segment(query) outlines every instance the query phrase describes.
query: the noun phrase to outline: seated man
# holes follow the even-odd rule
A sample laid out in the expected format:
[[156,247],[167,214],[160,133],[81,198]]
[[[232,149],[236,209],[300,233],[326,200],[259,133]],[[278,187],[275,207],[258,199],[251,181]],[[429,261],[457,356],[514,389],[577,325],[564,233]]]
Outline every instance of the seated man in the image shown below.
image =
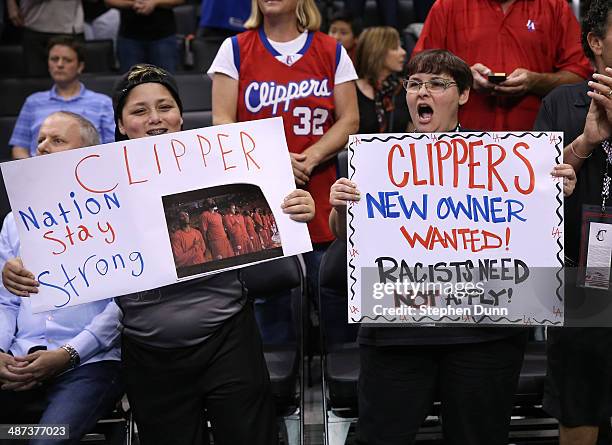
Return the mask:
[[[120,310],[111,298],[44,313],[32,314],[30,299],[16,297],[8,293],[24,297],[37,292],[34,276],[30,274],[25,278],[18,274],[24,268],[19,257],[20,244],[13,214],[8,213],[0,233],[0,260],[4,265],[2,276],[4,285],[0,290],[0,423],[69,424],[69,441],[61,441],[62,444],[77,444],[82,436],[92,428],[100,417],[109,411],[123,394],[119,373],[120,350],[118,343],[120,323]],[[40,129],[38,151],[42,155],[86,146],[99,144],[98,134],[90,122],[78,115],[67,112],[55,112],[45,119]],[[29,407],[34,404],[44,407],[42,417],[38,418],[39,412],[32,419]],[[60,443],[52,440],[43,440],[44,444]]]
[[11,137],[9,143],[12,148],[12,157],[17,159],[30,157],[36,155],[37,145],[37,136],[43,120],[52,112],[65,110],[78,114],[91,121],[100,135],[101,143],[113,142],[115,126],[113,116],[112,101],[108,96],[88,90],[79,80],[81,74],[84,68],[84,52],[80,43],[70,37],[57,37],[50,40],[48,54],[48,68],[55,85],[49,90],[32,94],[26,100],[21,110]]

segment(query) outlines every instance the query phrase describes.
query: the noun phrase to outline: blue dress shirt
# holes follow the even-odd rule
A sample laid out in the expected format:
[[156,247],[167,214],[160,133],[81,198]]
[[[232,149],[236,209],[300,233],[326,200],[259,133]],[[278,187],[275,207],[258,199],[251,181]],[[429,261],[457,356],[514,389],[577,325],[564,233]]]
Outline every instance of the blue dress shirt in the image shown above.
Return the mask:
[[58,95],[55,86],[50,90],[34,93],[27,98],[21,110],[15,125],[9,144],[11,146],[17,146],[28,148],[31,156],[35,156],[37,148],[37,139],[40,127],[45,118],[54,112],[65,111],[76,113],[89,120],[96,128],[100,136],[101,144],[114,142],[115,130],[114,114],[111,99],[107,96],[87,89],[80,83],[80,91],[76,96],[66,99]]
[[[54,350],[65,344],[69,344],[76,349],[80,356],[81,364],[90,363],[105,360],[120,360],[119,338],[121,326],[121,311],[112,298],[37,314],[32,313],[30,299],[37,297],[24,298],[13,296],[0,283],[0,349],[18,356],[25,356],[32,347],[43,346],[50,350]],[[20,244],[15,220],[11,212],[6,217],[0,233],[0,269],[8,259],[19,256]]]

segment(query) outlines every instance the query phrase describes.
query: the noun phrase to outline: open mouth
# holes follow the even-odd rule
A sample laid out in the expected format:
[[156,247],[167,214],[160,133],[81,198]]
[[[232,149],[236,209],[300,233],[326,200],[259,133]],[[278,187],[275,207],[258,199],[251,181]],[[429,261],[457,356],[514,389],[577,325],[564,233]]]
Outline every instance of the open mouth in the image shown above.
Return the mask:
[[148,134],[146,135],[153,136],[163,134],[167,132],[168,130],[165,128],[161,128],[157,129],[153,129],[146,132]]
[[417,106],[417,109],[418,115],[420,123],[427,123],[431,121],[433,115],[433,111],[432,107],[426,104],[421,104]]

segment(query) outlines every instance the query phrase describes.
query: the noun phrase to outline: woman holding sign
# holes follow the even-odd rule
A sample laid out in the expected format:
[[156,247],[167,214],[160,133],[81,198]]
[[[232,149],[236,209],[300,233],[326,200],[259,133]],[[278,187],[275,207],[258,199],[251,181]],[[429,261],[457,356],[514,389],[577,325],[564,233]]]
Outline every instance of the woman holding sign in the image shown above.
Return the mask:
[[[321,17],[314,0],[280,0],[276,1],[252,0],[251,15],[245,24],[247,31],[224,41],[208,72],[213,79],[213,123],[219,124],[282,116],[296,184],[312,193],[318,211],[309,226],[314,251],[304,255],[311,297],[318,287],[318,271],[321,257],[334,238],[328,226],[328,219],[331,208],[328,199],[329,190],[336,178],[335,154],[345,146],[349,135],[357,130],[359,116],[354,82],[357,78],[352,62],[341,44],[334,39],[318,31],[321,23]],[[291,318],[291,309],[286,307],[287,320]],[[275,341],[282,340],[274,332]]]
[[[362,325],[359,332],[361,371],[359,382],[359,444],[404,445],[414,443],[417,430],[430,412],[433,402],[439,397],[443,422],[444,443],[453,445],[506,445],[507,441],[512,401],[522,363],[526,335],[525,330],[516,328],[462,327],[375,328]],[[404,82],[408,108],[417,132],[463,132],[458,120],[459,107],[468,101],[472,76],[469,66],[462,60],[446,50],[430,50],[418,54],[408,63],[408,77]],[[360,200],[357,185],[347,179],[340,179],[331,187],[330,202],[333,207],[330,217],[330,227],[340,237],[346,238],[346,202]],[[553,171],[551,175],[564,178],[564,194],[571,194],[575,183],[575,174],[570,165],[559,165]]]
[[[215,443],[233,445],[267,445],[276,443],[276,415],[258,329],[254,319],[252,305],[247,301],[238,270],[225,272],[118,298],[118,303],[123,312],[122,364],[129,398],[138,426],[140,440],[143,445],[190,445],[202,443],[204,435],[204,407],[212,426]],[[151,65],[135,65],[116,85],[114,97],[115,118],[117,125],[116,140],[131,139],[181,131],[182,123],[182,104],[175,79],[166,71]],[[293,220],[307,222],[314,217],[314,203],[307,191],[297,190],[289,195],[280,206]],[[19,281],[32,293],[36,284],[24,271]],[[8,289],[17,293],[22,289]]]

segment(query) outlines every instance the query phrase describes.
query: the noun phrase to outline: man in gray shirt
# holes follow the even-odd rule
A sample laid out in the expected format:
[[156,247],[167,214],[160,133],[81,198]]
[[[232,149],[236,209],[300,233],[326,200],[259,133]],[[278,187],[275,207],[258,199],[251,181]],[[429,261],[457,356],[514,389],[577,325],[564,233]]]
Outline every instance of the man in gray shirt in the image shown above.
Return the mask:
[[10,19],[15,26],[24,28],[23,37],[23,54],[25,76],[47,76],[47,44],[51,38],[60,35],[69,35],[83,40],[84,24],[83,8],[81,0],[18,0],[7,0],[7,10]]

